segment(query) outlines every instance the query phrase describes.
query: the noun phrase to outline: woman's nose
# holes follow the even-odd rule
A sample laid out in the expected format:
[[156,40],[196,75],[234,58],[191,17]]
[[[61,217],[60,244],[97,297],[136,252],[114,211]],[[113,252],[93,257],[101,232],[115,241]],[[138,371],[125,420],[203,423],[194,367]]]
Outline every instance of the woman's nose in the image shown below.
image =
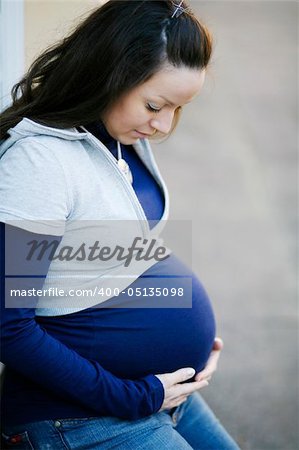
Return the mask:
[[156,129],[160,132],[164,134],[166,134],[170,132],[172,125],[174,116],[174,112],[170,111],[160,111],[159,116],[159,117],[152,120],[151,122],[151,126]]

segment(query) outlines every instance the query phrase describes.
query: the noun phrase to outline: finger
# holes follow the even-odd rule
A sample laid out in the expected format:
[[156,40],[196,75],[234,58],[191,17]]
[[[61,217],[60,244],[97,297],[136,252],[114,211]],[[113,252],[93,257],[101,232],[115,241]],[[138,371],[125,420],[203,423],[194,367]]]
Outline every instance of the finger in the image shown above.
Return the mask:
[[220,355],[217,351],[216,353],[211,354],[205,367],[203,370],[203,371],[208,372],[212,372],[216,370],[218,363],[218,362]]
[[178,385],[175,394],[176,396],[189,395],[198,390],[209,385],[208,381],[204,380],[201,381],[197,382],[193,382],[180,385]]
[[196,374],[195,379],[198,381],[199,378],[203,378],[208,377],[214,373],[216,371],[218,363],[218,360],[212,359],[210,359],[207,364],[205,368],[200,372]]
[[204,381],[208,381],[211,380],[212,376],[211,374],[207,373],[208,374],[202,373],[204,374],[197,374],[194,379],[195,379],[196,382]]
[[188,396],[184,395],[185,396],[180,396],[168,401],[166,405],[165,403],[162,407],[159,411],[159,412],[163,410],[168,409],[168,410],[178,406],[183,403],[183,402],[187,400]]
[[195,373],[195,370],[192,368],[181,368],[183,369],[178,369],[178,370],[169,374],[169,378],[170,384],[168,385],[174,385],[178,383],[180,383],[189,379],[193,377]]
[[220,357],[220,353],[223,347],[223,342],[221,338],[215,338],[213,349],[210,355],[206,365],[204,369],[200,372],[196,374],[195,379],[195,381],[199,381],[205,379],[210,376],[216,371],[218,363],[218,361]]
[[217,362],[219,359],[221,354],[221,350],[212,350],[209,356],[206,366],[212,362],[216,360]]
[[181,404],[187,400],[188,396],[181,396],[177,398],[175,402],[177,404],[175,405],[179,405]]
[[199,380],[194,380],[197,381],[205,381],[203,380],[207,381],[210,381],[212,379],[212,375],[207,375],[205,376]]
[[220,337],[216,337],[214,341],[213,349],[216,350],[222,350],[224,345],[223,341]]
[[216,370],[218,366],[213,364],[206,368],[201,372],[198,373],[194,378],[194,380],[198,382],[199,381],[206,379],[212,376]]
[[181,368],[174,372],[170,373],[159,374],[155,374],[155,375],[162,383],[165,388],[170,388],[173,386],[179,384],[177,383],[182,383],[193,377],[196,371],[192,368]]
[[195,377],[195,381],[199,381],[206,378],[210,376],[216,371],[218,363],[219,358],[219,354],[211,354],[206,366],[205,367],[201,372],[197,373]]

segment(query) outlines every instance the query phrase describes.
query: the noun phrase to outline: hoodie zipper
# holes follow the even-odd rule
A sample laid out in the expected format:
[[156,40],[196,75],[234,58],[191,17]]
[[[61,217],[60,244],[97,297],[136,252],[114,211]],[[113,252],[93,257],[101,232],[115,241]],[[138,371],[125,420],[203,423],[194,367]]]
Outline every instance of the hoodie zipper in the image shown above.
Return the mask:
[[83,127],[82,127],[86,133],[86,138],[103,151],[108,161],[112,164],[129,196],[131,199],[138,217],[142,221],[141,225],[143,233],[143,237],[146,238],[150,234],[150,230],[146,216],[135,192],[132,186],[127,179],[126,179],[118,166],[116,161],[109,150],[106,146]]

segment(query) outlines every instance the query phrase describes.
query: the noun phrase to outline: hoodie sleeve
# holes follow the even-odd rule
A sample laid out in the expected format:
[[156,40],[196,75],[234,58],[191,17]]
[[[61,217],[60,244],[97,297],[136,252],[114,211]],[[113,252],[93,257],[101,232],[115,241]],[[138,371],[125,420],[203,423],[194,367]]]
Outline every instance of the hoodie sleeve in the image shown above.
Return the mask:
[[[1,223],[0,247],[1,263],[0,267],[1,281],[1,350],[2,362],[10,368],[19,373],[20,377],[26,377],[48,390],[65,398],[92,409],[99,415],[112,416],[128,420],[135,420],[149,415],[158,411],[163,403],[164,395],[164,388],[157,376],[149,375],[138,380],[121,379],[106,370],[96,361],[86,359],[47,333],[35,320],[35,309],[27,307],[17,308],[9,308],[5,300],[5,274],[4,270],[5,258],[5,225]],[[26,231],[15,229],[15,235],[19,246],[37,235]],[[42,289],[43,279],[39,276],[35,283],[35,287]],[[48,259],[44,258],[43,269],[45,276],[49,267]],[[50,240],[54,237],[43,235],[38,238]],[[22,305],[26,305],[26,298],[22,297]],[[37,269],[41,274],[41,266]]]
[[30,137],[26,137],[17,141],[5,152],[0,161],[0,220],[13,225],[15,220],[22,221],[21,227],[30,231],[41,234],[62,235],[64,231],[64,224],[72,208],[66,177],[62,166],[55,156],[55,153],[41,143]]

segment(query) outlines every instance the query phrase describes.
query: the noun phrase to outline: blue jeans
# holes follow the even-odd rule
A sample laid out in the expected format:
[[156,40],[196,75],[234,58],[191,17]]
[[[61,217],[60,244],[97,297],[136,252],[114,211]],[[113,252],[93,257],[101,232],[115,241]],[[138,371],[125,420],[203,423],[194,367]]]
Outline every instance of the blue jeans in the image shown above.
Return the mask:
[[49,420],[31,423],[21,426],[10,427],[4,430],[3,437],[6,442],[5,448],[13,448],[20,450],[102,450],[110,449],[129,450],[188,450],[192,449],[199,450],[239,450],[238,446],[225,430],[198,392],[195,392],[181,405],[171,410],[166,410],[135,421],[127,421],[112,417],[97,417],[74,419],[65,419]]

